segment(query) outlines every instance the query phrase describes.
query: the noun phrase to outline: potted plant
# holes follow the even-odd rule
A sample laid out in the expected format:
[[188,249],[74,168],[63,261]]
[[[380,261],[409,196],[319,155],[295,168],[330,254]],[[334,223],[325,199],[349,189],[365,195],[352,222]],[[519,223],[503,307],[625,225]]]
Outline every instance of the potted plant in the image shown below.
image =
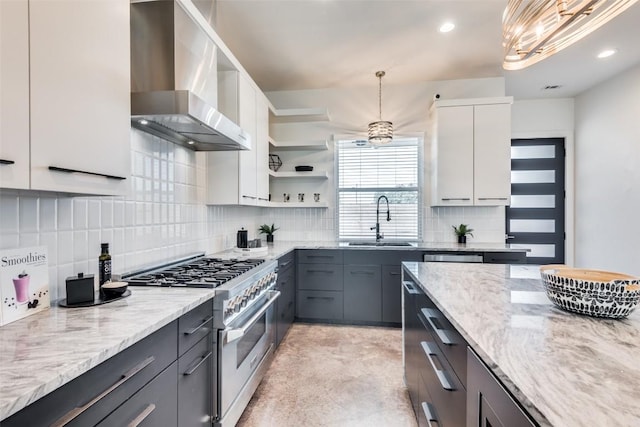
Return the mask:
[[273,235],[278,228],[277,229],[273,223],[270,227],[268,224],[264,224],[260,226],[259,230],[260,234],[266,234],[268,243],[273,242]]
[[454,226],[452,226],[456,235],[458,239],[458,243],[463,244],[467,243],[466,242],[466,236],[469,235],[473,237],[473,229],[468,226],[469,225],[464,224],[460,224],[458,227]]

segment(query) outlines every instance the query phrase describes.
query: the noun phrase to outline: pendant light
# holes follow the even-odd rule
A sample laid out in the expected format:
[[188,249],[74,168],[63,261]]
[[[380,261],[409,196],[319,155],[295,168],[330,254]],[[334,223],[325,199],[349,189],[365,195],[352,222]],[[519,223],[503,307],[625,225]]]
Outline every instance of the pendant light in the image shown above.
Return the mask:
[[368,139],[370,144],[375,145],[383,145],[392,141],[393,137],[393,126],[391,121],[382,121],[381,106],[381,87],[382,77],[386,75],[384,71],[377,71],[375,74],[379,81],[379,116],[378,121],[371,122],[368,126]]
[[503,68],[507,70],[519,70],[538,62],[569,46],[608,22],[634,4],[638,0],[509,0],[503,15],[503,39],[504,57]]

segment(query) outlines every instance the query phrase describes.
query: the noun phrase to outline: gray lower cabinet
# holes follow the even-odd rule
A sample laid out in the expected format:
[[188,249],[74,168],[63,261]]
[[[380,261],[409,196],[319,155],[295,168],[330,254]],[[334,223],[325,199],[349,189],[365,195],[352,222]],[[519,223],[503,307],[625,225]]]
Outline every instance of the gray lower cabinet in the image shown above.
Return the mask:
[[160,374],[99,423],[97,427],[120,427],[124,426],[155,427],[165,426],[169,427],[177,425],[176,403],[177,397],[177,368],[178,362],[174,362]]
[[343,265],[331,264],[305,264],[299,263],[297,275],[298,289],[319,290],[343,291]]
[[214,343],[212,337],[214,332],[211,332],[178,359],[177,390],[177,418],[179,427],[211,426],[211,420],[216,416],[212,412],[212,404],[214,399],[213,392],[216,383],[215,378],[216,372]]
[[401,304],[401,265],[381,265],[382,283],[382,322],[389,323],[400,324],[402,321]]
[[344,320],[348,321],[363,322],[382,322],[382,298],[381,265],[344,265]]
[[288,331],[295,317],[296,283],[295,252],[291,252],[278,259],[278,277],[276,287],[281,293],[276,303],[276,346],[279,346],[282,340]]
[[343,275],[343,250],[299,250],[297,254],[296,281],[296,317],[302,320],[317,321],[344,322],[343,297],[344,284]]
[[467,426],[498,427],[532,427],[536,425],[504,388],[471,348],[467,349],[468,370],[467,387],[468,391],[467,408]]

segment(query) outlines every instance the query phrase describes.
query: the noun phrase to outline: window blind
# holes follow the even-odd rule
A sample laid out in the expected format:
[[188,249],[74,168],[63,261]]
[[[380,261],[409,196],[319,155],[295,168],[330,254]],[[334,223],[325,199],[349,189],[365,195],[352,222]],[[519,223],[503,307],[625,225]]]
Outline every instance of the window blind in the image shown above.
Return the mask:
[[375,148],[364,142],[350,140],[337,142],[338,200],[338,237],[342,240],[375,238],[375,231],[370,230],[376,224],[376,204],[379,197],[383,195],[389,199],[391,221],[386,221],[386,203],[383,198],[380,203],[380,230],[386,239],[419,240],[419,139],[415,138],[395,139],[392,144]]

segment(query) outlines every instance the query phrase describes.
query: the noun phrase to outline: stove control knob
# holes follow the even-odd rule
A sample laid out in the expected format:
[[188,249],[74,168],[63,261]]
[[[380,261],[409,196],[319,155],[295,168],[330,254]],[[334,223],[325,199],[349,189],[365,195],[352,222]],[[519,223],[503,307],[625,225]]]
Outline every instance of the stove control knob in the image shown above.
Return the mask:
[[238,313],[240,311],[241,307],[241,305],[239,304],[234,304],[234,308],[233,308],[235,313]]
[[247,303],[249,299],[249,298],[250,297],[246,296],[242,298],[241,303],[241,307],[246,307]]

